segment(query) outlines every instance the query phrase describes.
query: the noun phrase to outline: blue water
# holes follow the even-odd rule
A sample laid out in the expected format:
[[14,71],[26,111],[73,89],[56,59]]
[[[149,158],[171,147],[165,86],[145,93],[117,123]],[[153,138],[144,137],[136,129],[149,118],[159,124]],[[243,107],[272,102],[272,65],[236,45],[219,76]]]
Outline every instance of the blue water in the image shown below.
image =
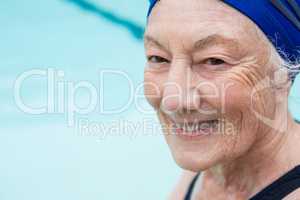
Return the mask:
[[[0,87],[1,101],[0,152],[1,163],[0,168],[0,200],[20,200],[87,199],[91,200],[108,199],[165,199],[180,171],[173,161],[166,145],[161,135],[144,135],[142,129],[124,132],[120,131],[118,135],[108,135],[104,138],[99,135],[82,135],[76,127],[68,127],[68,120],[65,114],[53,114],[31,115],[22,112],[16,105],[14,98],[14,82],[22,72],[34,69],[46,70],[50,68],[64,71],[65,76],[62,81],[66,85],[68,81],[78,82],[82,80],[87,80],[99,88],[99,76],[101,69],[119,69],[127,73],[136,86],[143,81],[144,54],[141,36],[145,22],[145,17],[147,2],[138,0],[124,1],[115,1],[107,0],[89,1],[89,5],[84,7],[83,1],[46,0],[42,1],[23,1],[12,0],[0,2],[1,11],[0,13],[1,35],[0,60],[1,82]],[[22,96],[26,104],[36,107],[43,106],[47,100],[46,92],[47,83],[44,77],[33,76],[24,82],[22,89]],[[116,105],[121,106],[126,102],[128,90],[125,79],[117,76],[111,76],[105,79],[105,109],[113,109]],[[122,119],[135,123],[139,123],[143,116],[137,111],[132,103],[129,108],[120,114],[110,115],[104,115],[96,111],[83,115],[76,116],[76,120],[85,119],[109,126],[115,120]],[[84,91],[79,91],[76,98],[78,104],[84,107],[88,98]],[[142,105],[149,106],[141,98]],[[153,114],[148,116],[154,118]]]
[[[60,81],[66,91],[68,82],[90,81],[98,91],[100,86],[99,79],[101,71],[105,69],[121,70],[127,74],[136,88],[142,82],[145,59],[141,40],[148,2],[139,0],[124,1],[98,0],[91,1],[75,0],[64,0],[24,1],[11,0],[0,2],[0,23],[1,27],[0,64],[1,79],[0,90],[0,121],[0,200],[21,200],[86,199],[90,200],[109,199],[137,199],[150,200],[165,199],[178,177],[180,170],[175,164],[159,131],[150,132],[141,128],[144,119],[155,119],[153,112],[146,115],[140,113],[132,102],[122,113],[109,115],[99,112],[100,102],[95,109],[87,114],[75,115],[72,127],[69,123],[70,115],[58,113],[56,106],[53,113],[34,115],[27,114],[18,108],[14,98],[14,83],[23,72],[36,69],[46,72],[50,69],[56,72],[60,70],[64,72],[64,77],[55,81],[56,90]],[[124,105],[129,97],[130,88],[124,77],[111,75],[105,78],[104,109],[109,110]],[[34,76],[23,82],[21,93],[24,102],[34,107],[43,107],[47,101],[47,83],[45,77]],[[112,127],[116,121],[129,122],[139,125],[135,129],[115,131],[105,129],[106,135],[80,133],[77,125],[80,120]],[[291,95],[290,108],[294,115],[300,119],[299,108],[300,102],[299,83],[298,79]],[[89,100],[88,94],[81,89],[76,95],[76,103],[83,108]],[[150,109],[144,98],[140,98],[140,104],[146,109]],[[55,97],[55,106],[59,99]],[[62,96],[68,99],[68,94]]]

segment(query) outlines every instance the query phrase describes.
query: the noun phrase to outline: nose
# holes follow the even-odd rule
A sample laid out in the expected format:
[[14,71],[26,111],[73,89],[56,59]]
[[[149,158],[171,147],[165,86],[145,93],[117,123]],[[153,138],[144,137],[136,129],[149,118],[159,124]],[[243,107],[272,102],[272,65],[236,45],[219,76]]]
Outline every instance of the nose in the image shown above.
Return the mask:
[[190,65],[187,61],[179,59],[181,60],[176,60],[171,64],[167,80],[164,84],[163,92],[163,96],[161,104],[163,110],[169,112],[174,112],[182,110],[197,110],[200,106],[200,95],[197,89],[193,84],[193,73]]

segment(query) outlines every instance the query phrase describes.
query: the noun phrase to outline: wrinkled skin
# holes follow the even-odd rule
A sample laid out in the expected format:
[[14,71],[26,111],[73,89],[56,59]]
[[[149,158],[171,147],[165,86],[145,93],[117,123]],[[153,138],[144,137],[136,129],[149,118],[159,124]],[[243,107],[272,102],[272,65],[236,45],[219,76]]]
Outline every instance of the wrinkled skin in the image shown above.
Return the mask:
[[[265,36],[252,21],[237,11],[218,0],[191,0],[185,1],[161,0],[155,7],[150,15],[145,34],[145,50],[148,60],[144,75],[146,98],[156,111],[163,127],[172,127],[176,122],[211,119],[222,119],[224,123],[224,128],[216,133],[195,139],[188,139],[180,137],[173,133],[171,129],[165,129],[165,137],[174,158],[178,165],[185,169],[197,172],[202,171],[203,184],[196,199],[213,199],[210,195],[214,195],[214,199],[246,199],[252,195],[281,174],[293,164],[298,162],[286,147],[294,132],[300,128],[294,123],[287,110],[287,96],[289,87],[289,83],[279,86],[273,79],[273,73],[279,65],[279,57],[274,48]],[[285,159],[288,163],[280,164],[285,152],[291,160]],[[269,178],[262,176],[266,171],[268,171]],[[217,197],[214,191],[218,191],[221,196]],[[264,117],[258,119],[257,114]],[[267,123],[264,119],[270,119]]]

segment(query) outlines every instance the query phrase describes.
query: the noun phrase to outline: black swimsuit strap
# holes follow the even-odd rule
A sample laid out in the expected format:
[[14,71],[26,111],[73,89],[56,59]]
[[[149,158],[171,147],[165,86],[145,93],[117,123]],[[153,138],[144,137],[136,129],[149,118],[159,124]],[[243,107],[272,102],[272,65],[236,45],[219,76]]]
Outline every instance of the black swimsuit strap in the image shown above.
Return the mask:
[[297,189],[300,188],[300,166],[297,166],[278,179],[270,185],[268,186],[260,192],[250,199],[251,200],[282,200],[282,199],[290,194]]
[[[288,172],[279,178],[274,182],[262,190],[257,194],[249,200],[282,200],[282,199],[290,194],[297,189],[300,188],[300,165],[299,165]],[[191,200],[191,197],[194,186],[199,175],[198,173],[194,178],[189,186],[188,191],[184,199],[185,200]]]
[[195,184],[198,178],[200,173],[198,173],[193,179],[189,186],[188,190],[184,199],[185,200],[190,200],[191,198],[191,197],[193,190]]

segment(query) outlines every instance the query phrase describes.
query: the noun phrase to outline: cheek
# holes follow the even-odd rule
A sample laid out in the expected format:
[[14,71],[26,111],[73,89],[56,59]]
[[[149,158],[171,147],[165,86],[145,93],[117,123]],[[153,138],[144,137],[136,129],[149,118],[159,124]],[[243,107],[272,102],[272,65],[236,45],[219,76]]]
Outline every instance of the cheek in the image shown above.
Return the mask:
[[150,104],[152,106],[156,109],[157,109],[160,107],[160,103],[162,98],[162,91],[164,80],[164,79],[163,75],[158,75],[152,72],[147,72],[149,71],[145,70],[144,77],[144,93],[147,100]]
[[[261,70],[256,69],[259,67],[263,69],[263,66],[250,66],[243,72],[238,73],[239,76],[235,80],[239,86],[235,90],[242,94],[240,101],[243,101],[244,106],[248,111],[248,115],[255,115],[258,121],[257,115],[265,117],[270,118],[274,117],[276,105],[275,100],[275,96],[273,92],[271,92],[275,90],[270,85],[269,77],[265,75],[266,73]],[[237,94],[232,96],[238,96]]]
[[224,110],[223,110],[225,115],[237,113],[249,113],[249,109],[251,105],[250,97],[251,95],[249,90],[245,88],[240,85],[236,84],[228,85],[228,86],[223,92],[223,104]]
[[234,159],[239,156],[245,153],[254,143],[258,135],[260,128],[260,122],[253,113],[251,109],[251,90],[238,82],[236,82],[225,90],[224,99],[224,116],[226,124],[222,132],[224,136],[220,146],[223,148],[224,154],[226,160]]
[[234,68],[222,78],[221,82],[226,82],[227,88],[223,89],[226,103],[225,106],[228,107],[227,112],[231,108],[235,108],[239,110],[243,113],[247,113],[247,115],[253,115],[254,111],[265,115],[267,110],[273,110],[265,108],[274,106],[271,99],[273,99],[268,86],[268,80],[266,83],[264,73],[259,67],[261,66],[252,65],[246,65],[244,66],[239,66]]
[[[264,89],[260,91],[257,91],[256,87],[260,79],[253,74],[243,74],[239,75],[235,74],[222,80],[226,81],[229,86],[224,89],[224,115],[229,121],[233,122],[237,130],[237,134],[235,138],[237,142],[238,149],[242,150],[246,150],[255,140],[259,135],[263,133],[265,126],[261,120],[257,117],[257,113],[262,116],[266,116],[273,113],[274,107],[272,95],[269,89]],[[264,85],[263,88],[267,88]]]
[[218,100],[218,108],[221,116],[225,121],[225,126],[222,130],[223,134],[228,135],[238,134],[239,135],[243,135],[245,131],[251,129],[256,126],[257,126],[257,122],[255,121],[255,117],[251,111],[251,86],[243,81],[241,77],[234,73],[227,73],[215,79],[217,86],[219,89],[220,96]]

